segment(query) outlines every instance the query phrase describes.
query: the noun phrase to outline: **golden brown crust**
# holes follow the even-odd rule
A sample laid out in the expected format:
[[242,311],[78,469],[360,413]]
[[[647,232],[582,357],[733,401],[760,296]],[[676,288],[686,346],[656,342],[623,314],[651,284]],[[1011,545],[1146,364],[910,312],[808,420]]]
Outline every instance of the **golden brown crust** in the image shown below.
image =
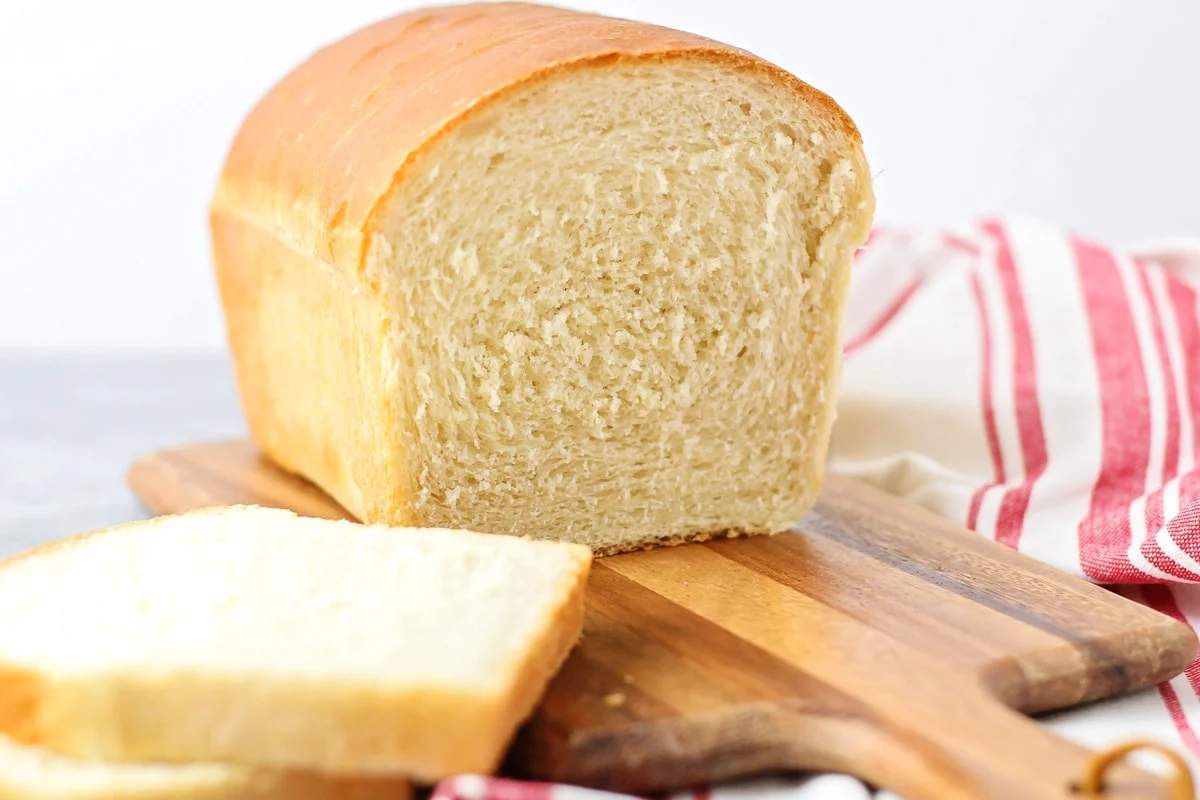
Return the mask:
[[598,558],[686,544],[754,536],[766,536],[773,535],[782,531],[740,529],[708,530],[696,530],[667,537],[633,540],[595,549],[594,555]]
[[217,277],[244,415],[253,438],[277,465],[314,481],[357,518],[406,525],[413,521],[408,517],[402,456],[393,445],[392,401],[386,396],[384,314],[380,297],[352,288],[345,276],[244,220],[215,215],[212,226],[213,253],[218,265]]
[[361,280],[377,217],[411,159],[480,105],[498,99],[524,84],[571,68],[626,60],[680,58],[712,62],[752,70],[795,91],[801,99],[822,111],[830,128],[858,141],[860,136],[852,121],[831,98],[781,69],[745,51],[695,35],[647,24],[525,3],[481,3],[417,10],[381,21],[320,50],[274,87],[248,116],[232,145],[213,204],[214,217],[238,217],[289,241],[294,248]]
[[38,676],[28,671],[11,667],[0,666],[0,728],[8,737],[21,744],[37,744],[44,740],[41,729],[40,714],[43,703],[44,692],[41,681]]

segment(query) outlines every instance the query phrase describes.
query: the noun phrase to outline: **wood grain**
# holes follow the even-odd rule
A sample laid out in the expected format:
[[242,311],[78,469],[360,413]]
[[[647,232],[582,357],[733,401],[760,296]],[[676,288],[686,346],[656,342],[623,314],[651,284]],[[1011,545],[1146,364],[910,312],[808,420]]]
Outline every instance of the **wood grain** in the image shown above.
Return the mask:
[[[680,546],[599,559],[592,570],[584,639],[552,683],[538,710],[517,737],[505,768],[510,774],[629,792],[653,792],[783,770],[844,771],[911,798],[1067,798],[1091,753],[1050,733],[1022,714],[1066,707],[1143,688],[1180,673],[1196,655],[1196,639],[1188,627],[1104,589],[1077,580],[857,482],[829,478],[817,506],[792,533]],[[218,442],[153,453],[136,463],[129,474],[133,489],[155,512],[172,513],[209,505],[261,504],[329,518],[346,516],[343,510],[308,483],[278,470],[246,442]],[[1162,780],[1129,767],[1114,769],[1105,798],[1166,798]]]

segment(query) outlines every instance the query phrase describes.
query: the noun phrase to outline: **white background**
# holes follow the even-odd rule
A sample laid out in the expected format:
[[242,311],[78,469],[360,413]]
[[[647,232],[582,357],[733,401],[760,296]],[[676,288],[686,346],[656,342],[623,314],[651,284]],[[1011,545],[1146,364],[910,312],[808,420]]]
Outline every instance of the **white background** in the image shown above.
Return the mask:
[[[1083,0],[925,1],[743,0],[558,0],[560,4],[681,27],[753,50],[834,96],[860,124],[875,174],[882,223],[953,225],[996,212],[1038,216],[1117,245],[1151,237],[1200,233],[1200,1]],[[210,274],[205,208],[226,148],[242,116],[268,87],[314,49],[363,25],[413,5],[395,0],[0,1],[0,347],[222,348],[221,321]]]

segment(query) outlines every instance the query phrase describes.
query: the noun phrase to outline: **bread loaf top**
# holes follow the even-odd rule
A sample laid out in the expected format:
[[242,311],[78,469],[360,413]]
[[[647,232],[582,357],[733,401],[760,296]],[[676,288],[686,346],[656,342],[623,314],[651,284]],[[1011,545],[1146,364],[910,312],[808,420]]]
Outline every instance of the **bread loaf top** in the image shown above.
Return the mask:
[[376,283],[366,274],[371,248],[385,245],[371,235],[391,194],[412,158],[442,133],[466,120],[472,111],[526,83],[563,71],[625,59],[690,59],[720,62],[753,71],[790,88],[822,113],[830,132],[861,140],[852,120],[831,98],[787,72],[743,50],[691,34],[647,24],[527,3],[483,3],[417,10],[380,21],[322,49],[277,84],[248,115],[234,141],[212,202],[213,212],[240,218],[283,240],[297,250],[338,268],[368,287]]

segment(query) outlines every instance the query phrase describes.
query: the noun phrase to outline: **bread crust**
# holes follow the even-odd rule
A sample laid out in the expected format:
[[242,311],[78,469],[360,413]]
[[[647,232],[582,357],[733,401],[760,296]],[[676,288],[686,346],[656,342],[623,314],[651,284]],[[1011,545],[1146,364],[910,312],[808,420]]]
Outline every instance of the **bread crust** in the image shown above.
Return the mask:
[[[120,775],[113,776],[117,783],[97,790],[96,794],[73,793],[65,800],[412,800],[412,785],[408,777],[344,777],[320,774],[310,771],[251,768],[232,768],[224,780],[200,780],[190,783],[184,778],[155,787],[120,784]],[[75,739],[78,726],[95,722],[86,710],[63,702],[77,693],[59,694],[54,683],[28,670],[8,665],[0,665],[0,729],[19,745],[47,746]],[[42,796],[37,787],[12,775],[0,774],[0,800],[28,800]],[[56,800],[64,800],[55,793]]]
[[[416,10],[380,21],[320,50],[275,86],[250,113],[235,137],[212,201],[210,214],[214,261],[242,405],[253,438],[274,462],[317,483],[361,521],[418,526],[412,499],[420,490],[419,467],[405,457],[416,448],[411,409],[404,408],[408,371],[386,344],[389,316],[378,275],[389,245],[378,232],[384,213],[409,170],[440,139],[484,109],[535,83],[575,70],[608,68],[631,62],[692,61],[748,71],[790,90],[811,109],[828,136],[839,137],[861,152],[861,136],[851,119],[831,98],[782,69],[743,50],[688,33],[642,23],[527,3],[481,3]],[[664,543],[652,540],[624,543],[612,552]]]
[[415,523],[407,512],[411,470],[407,469],[395,430],[395,398],[389,397],[383,303],[379,296],[354,289],[344,275],[242,219],[214,215],[212,233],[219,291],[223,299],[229,342],[245,419],[256,444],[281,468],[301,475],[319,485],[357,519],[407,525]]
[[[547,616],[519,660],[506,667],[494,694],[428,686],[389,690],[369,684],[331,688],[278,680],[266,686],[253,675],[161,675],[135,672],[60,676],[0,660],[0,733],[21,744],[38,745],[63,755],[119,762],[224,762],[268,769],[258,780],[256,792],[277,784],[288,791],[244,797],[299,800],[409,798],[409,779],[431,782],[459,773],[494,772],[519,725],[529,716],[549,681],[578,640],[582,627],[585,588],[592,558],[587,548],[570,544],[575,567],[555,590],[552,615]],[[169,516],[87,533],[44,545],[0,562],[0,569],[24,559],[44,557],[88,539],[132,527],[153,526]],[[188,512],[188,516],[234,514],[242,507],[215,507]],[[299,720],[299,735],[287,720]],[[326,727],[313,726],[314,719],[328,722]]]
[[[162,774],[152,781],[139,776],[140,768],[135,766],[110,765],[109,782],[83,787],[66,775],[41,780],[36,776],[10,774],[0,769],[0,800],[411,800],[413,795],[411,783],[404,779],[342,779],[301,772],[286,772],[228,767],[220,774],[197,775],[194,770],[180,766],[178,775]],[[72,771],[74,767],[63,764],[62,771]],[[158,767],[168,771],[173,768]]]
[[[612,66],[620,62],[680,59],[714,63],[758,73],[766,80],[792,89],[799,99],[821,112],[831,132],[861,143],[855,123],[832,98],[784,70],[744,50],[689,33],[638,22],[526,3],[479,3],[415,10],[375,23],[320,50],[281,81],[251,111],[235,137],[211,204],[213,216],[239,218],[354,278],[364,289],[379,289],[367,273],[374,234],[388,200],[404,179],[405,166],[474,112],[501,100],[526,85],[572,69]],[[219,261],[218,269],[240,267]]]

